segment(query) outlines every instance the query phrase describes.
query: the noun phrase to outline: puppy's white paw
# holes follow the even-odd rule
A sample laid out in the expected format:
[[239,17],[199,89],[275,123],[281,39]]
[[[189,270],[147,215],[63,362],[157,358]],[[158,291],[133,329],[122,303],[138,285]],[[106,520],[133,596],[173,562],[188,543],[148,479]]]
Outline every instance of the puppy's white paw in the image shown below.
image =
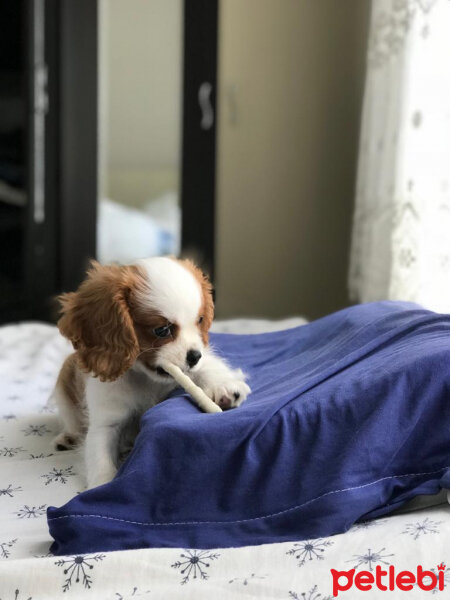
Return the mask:
[[57,436],[53,439],[52,443],[55,450],[62,451],[68,450],[72,449],[78,445],[80,441],[80,436],[77,434],[73,434],[63,431]]
[[219,406],[224,410],[226,410],[240,406],[251,392],[250,388],[245,382],[245,377],[242,371],[239,369],[234,372],[232,377],[219,381],[218,381],[213,385],[204,390],[207,395]]

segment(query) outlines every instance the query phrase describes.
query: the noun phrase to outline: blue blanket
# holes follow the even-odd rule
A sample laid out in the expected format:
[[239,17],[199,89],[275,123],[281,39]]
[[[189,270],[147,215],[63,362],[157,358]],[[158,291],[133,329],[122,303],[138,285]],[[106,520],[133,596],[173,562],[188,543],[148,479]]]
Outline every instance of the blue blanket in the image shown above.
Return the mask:
[[228,547],[321,537],[346,531],[356,521],[386,514],[420,493],[432,494],[450,485],[450,316],[436,314],[407,303],[381,302],[353,307],[292,330],[257,335],[213,335],[212,343],[219,353],[248,372],[253,393],[241,408],[216,415],[202,414],[182,393],[149,410],[142,418],[141,430],[132,453],[113,482],[78,495],[61,508],[48,508],[48,524],[55,541],[51,549],[55,555],[147,547]]

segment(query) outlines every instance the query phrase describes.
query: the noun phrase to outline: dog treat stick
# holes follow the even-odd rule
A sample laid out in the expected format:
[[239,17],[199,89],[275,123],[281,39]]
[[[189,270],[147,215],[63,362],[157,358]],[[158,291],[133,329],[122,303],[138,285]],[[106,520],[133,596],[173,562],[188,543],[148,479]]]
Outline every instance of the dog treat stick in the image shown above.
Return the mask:
[[222,412],[222,409],[209,398],[200,387],[199,387],[177,366],[171,363],[166,363],[161,367],[169,374],[183,387],[185,391],[189,393],[195,401],[200,409],[207,413],[215,413]]

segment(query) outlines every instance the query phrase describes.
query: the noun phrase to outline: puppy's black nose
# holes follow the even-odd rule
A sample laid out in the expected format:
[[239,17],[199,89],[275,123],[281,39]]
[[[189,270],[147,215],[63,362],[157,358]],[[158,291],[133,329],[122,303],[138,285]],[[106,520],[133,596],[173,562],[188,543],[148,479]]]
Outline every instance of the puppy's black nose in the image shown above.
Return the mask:
[[192,367],[196,365],[199,361],[202,355],[200,351],[191,349],[187,352],[186,359],[187,364],[188,363],[189,367]]

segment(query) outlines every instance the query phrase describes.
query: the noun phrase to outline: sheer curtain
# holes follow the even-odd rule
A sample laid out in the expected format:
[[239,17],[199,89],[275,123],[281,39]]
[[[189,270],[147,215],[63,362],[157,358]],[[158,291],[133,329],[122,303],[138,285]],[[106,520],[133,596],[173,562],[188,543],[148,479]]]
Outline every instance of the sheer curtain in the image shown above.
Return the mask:
[[372,9],[361,136],[349,279],[350,293],[354,300],[364,302],[388,298],[414,301],[434,310],[450,313],[450,0],[372,0]]

